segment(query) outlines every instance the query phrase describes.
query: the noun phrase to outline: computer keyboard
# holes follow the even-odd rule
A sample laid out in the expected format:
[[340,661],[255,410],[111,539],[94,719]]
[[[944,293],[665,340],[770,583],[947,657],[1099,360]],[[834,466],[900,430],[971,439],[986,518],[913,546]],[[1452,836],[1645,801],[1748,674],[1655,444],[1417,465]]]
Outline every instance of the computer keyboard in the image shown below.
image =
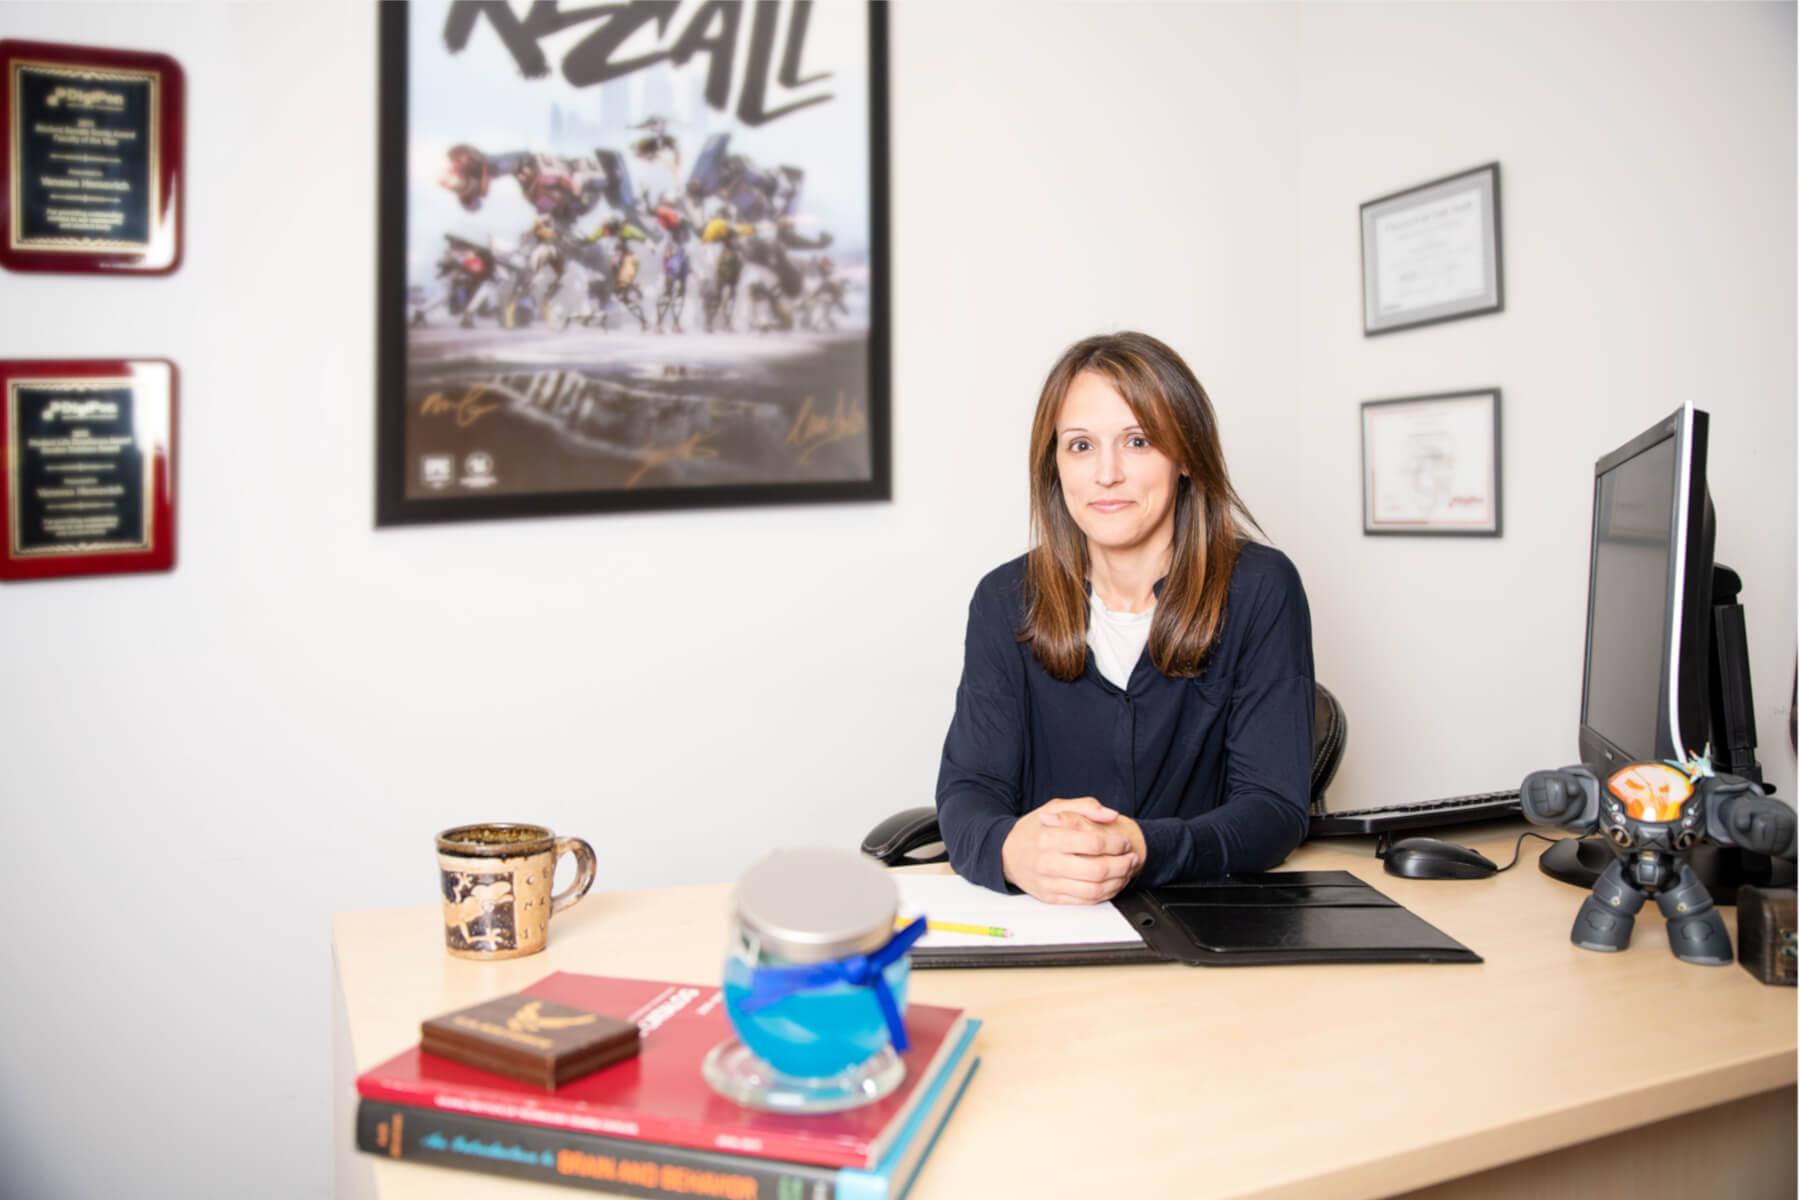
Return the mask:
[[1311,817],[1309,837],[1356,836],[1505,819],[1521,815],[1520,792],[1516,789],[1444,798],[1412,804],[1369,809],[1337,811]]

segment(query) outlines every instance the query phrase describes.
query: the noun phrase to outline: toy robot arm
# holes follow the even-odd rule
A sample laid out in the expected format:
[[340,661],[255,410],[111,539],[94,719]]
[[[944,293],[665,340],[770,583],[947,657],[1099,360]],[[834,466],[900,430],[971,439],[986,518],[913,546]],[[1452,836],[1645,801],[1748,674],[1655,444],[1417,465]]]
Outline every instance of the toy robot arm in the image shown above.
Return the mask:
[[1706,781],[1706,832],[1709,839],[1721,845],[1736,846],[1749,851],[1791,861],[1796,857],[1796,813],[1787,804],[1773,797],[1763,795],[1757,785],[1731,775],[1718,775]]
[[1583,834],[1591,832],[1598,827],[1599,804],[1599,781],[1587,767],[1577,765],[1553,770],[1536,771],[1529,774],[1521,785],[1520,796],[1524,815],[1535,823],[1560,826],[1573,832]]

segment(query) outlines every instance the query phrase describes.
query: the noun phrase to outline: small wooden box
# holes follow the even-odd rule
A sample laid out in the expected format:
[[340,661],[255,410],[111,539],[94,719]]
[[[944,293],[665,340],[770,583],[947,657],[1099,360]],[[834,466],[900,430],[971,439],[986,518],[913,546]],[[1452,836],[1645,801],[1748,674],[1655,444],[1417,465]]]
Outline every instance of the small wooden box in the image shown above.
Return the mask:
[[1764,984],[1796,986],[1796,892],[1794,888],[1766,888],[1740,886],[1737,897],[1739,962]]
[[550,1002],[519,992],[428,1020],[421,1025],[421,1051],[552,1090],[597,1069],[636,1055],[639,1048],[639,1028],[632,1022]]

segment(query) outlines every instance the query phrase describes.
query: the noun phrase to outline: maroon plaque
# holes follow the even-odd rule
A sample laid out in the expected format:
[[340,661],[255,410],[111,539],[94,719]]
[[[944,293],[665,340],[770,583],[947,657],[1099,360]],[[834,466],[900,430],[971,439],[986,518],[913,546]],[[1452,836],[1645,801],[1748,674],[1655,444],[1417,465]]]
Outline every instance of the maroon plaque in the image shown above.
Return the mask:
[[0,360],[0,463],[4,464],[4,486],[0,488],[0,526],[5,532],[4,554],[0,554],[0,580],[11,581],[75,575],[170,570],[175,562],[175,440],[177,416],[177,371],[166,360]]
[[0,39],[0,64],[6,76],[0,99],[0,264],[14,271],[167,273],[177,269],[182,253],[181,187],[184,86],[182,68],[167,55]]

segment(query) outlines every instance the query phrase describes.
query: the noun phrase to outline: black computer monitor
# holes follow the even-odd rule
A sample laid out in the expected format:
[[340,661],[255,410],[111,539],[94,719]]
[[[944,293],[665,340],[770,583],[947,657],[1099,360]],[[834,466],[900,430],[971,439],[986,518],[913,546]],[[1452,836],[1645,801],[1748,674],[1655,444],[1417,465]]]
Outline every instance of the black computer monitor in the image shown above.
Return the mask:
[[1677,411],[1596,462],[1593,498],[1585,654],[1578,746],[1581,760],[1604,779],[1632,761],[1685,761],[1689,753],[1704,753],[1709,742],[1708,672],[1715,522],[1706,483],[1708,415],[1690,406]]
[[[1709,417],[1688,405],[1596,460],[1593,498],[1586,633],[1578,746],[1579,758],[1603,780],[1631,762],[1686,761],[1690,754],[1708,754],[1716,768],[1760,782],[1742,609],[1737,603],[1738,577],[1714,561],[1716,521],[1706,481]],[[1688,860],[1719,904],[1733,904],[1739,883],[1791,883],[1791,865],[1704,844]],[[1613,857],[1604,840],[1591,837],[1554,844],[1538,860],[1544,873],[1588,887]]]

